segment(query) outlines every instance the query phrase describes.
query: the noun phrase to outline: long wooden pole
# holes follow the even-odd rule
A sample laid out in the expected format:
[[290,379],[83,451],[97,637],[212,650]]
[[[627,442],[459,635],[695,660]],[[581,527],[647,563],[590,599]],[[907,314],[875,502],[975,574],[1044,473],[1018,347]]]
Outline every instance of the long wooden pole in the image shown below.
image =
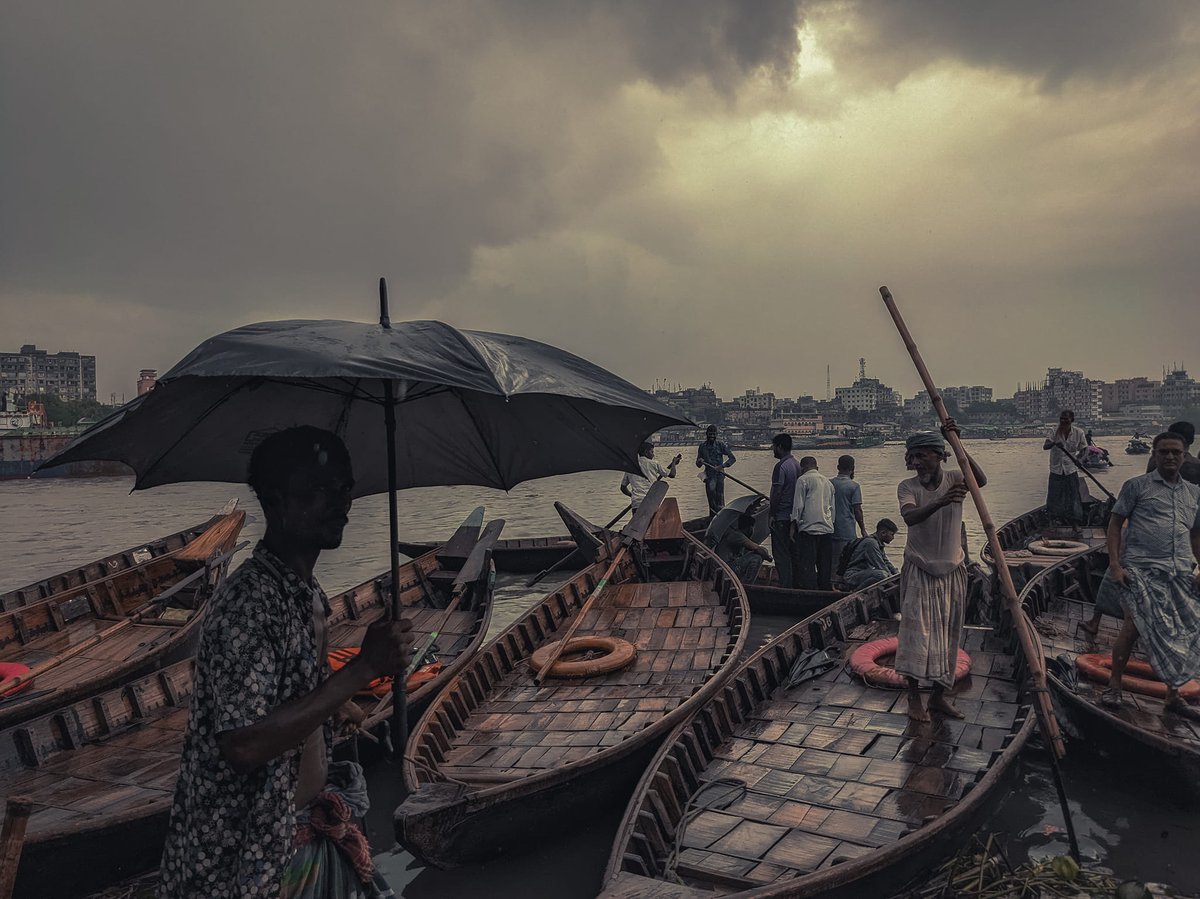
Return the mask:
[[534,676],[535,683],[541,683],[567,647],[567,645],[583,621],[590,608],[602,591],[627,553],[629,548],[627,544],[621,546],[608,568],[590,595],[581,607],[574,620],[560,639],[555,650],[545,664]]
[[12,894],[23,846],[27,823],[33,807],[32,799],[25,797],[11,797],[7,799],[2,831],[0,831],[0,899],[10,899]]
[[770,498],[765,494],[748,484],[729,474],[727,470],[715,466],[708,463],[704,463],[706,468],[710,468],[721,473],[730,480],[740,485],[763,498]]
[[[1029,630],[1008,566],[1003,561],[1005,557],[993,522],[958,434],[952,430],[944,433],[951,446],[983,525],[991,549],[1005,602],[1008,607],[1034,685],[1035,707],[1042,732],[1050,745],[1056,759],[1065,756],[1065,747],[1053,710],[1046,684],[1044,661]],[[944,426],[949,418],[945,405],[887,286],[882,286],[879,292],[909,352],[941,422]]]

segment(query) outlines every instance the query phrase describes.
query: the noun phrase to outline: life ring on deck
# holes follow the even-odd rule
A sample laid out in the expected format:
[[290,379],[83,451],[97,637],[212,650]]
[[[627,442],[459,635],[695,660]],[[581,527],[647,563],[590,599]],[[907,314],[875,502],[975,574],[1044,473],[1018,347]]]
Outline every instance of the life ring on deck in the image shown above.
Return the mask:
[[[636,647],[630,642],[616,638],[600,636],[586,636],[571,638],[563,653],[547,673],[549,676],[573,678],[589,677],[621,670],[633,662],[637,654]],[[555,641],[544,645],[535,650],[530,659],[531,669],[539,672],[551,658],[561,641]],[[602,655],[575,660],[566,660],[566,656],[593,651],[602,652]]]
[[1049,539],[1033,540],[1028,545],[1028,549],[1036,555],[1063,557],[1069,556],[1086,551],[1091,548],[1088,544],[1078,541]]
[[[1159,680],[1150,664],[1142,660],[1131,658],[1127,664],[1122,680],[1122,689],[1160,699],[1165,699],[1168,686]],[[1080,672],[1090,680],[1106,685],[1110,682],[1112,659],[1111,655],[1103,654],[1082,654],[1076,657],[1076,665]],[[1200,697],[1200,684],[1193,680],[1179,688],[1179,694],[1182,698],[1189,699]]]
[[19,676],[27,675],[31,669],[27,666],[17,663],[0,663],[0,696],[14,696],[30,688],[34,682],[33,678],[25,680],[10,691],[7,682]]
[[[894,656],[898,649],[898,637],[889,637],[872,641],[859,646],[852,654],[849,661],[850,670],[870,685],[900,688],[907,688],[907,679],[893,668],[880,664],[879,659],[889,656]],[[955,669],[955,682],[962,680],[970,674],[971,660],[968,654],[960,648],[958,652]]]

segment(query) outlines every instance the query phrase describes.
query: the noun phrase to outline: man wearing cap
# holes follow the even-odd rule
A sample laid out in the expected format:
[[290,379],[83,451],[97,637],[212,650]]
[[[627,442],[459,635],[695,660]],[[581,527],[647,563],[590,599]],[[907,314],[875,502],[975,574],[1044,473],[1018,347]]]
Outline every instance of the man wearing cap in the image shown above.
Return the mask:
[[[905,466],[916,475],[900,483],[897,491],[901,515],[908,528],[901,577],[901,611],[895,669],[908,680],[908,714],[913,721],[927,722],[931,710],[957,719],[964,716],[945,696],[945,690],[953,688],[967,594],[965,531],[962,522],[962,504],[968,491],[961,471],[942,468],[948,456],[943,436],[933,433],[917,433],[906,439]],[[922,703],[919,689],[927,684],[933,688],[928,711]],[[987,483],[985,475],[973,460],[968,459],[980,488]],[[959,432],[953,419],[949,419],[942,432]]]
[[365,784],[358,764],[331,761],[333,724],[362,721],[350,700],[374,680],[404,671],[410,655],[411,623],[407,620],[377,622],[368,628],[359,655],[332,675],[326,666],[328,599],[312,574],[320,552],[340,546],[354,486],[349,452],[337,435],[314,427],[297,427],[270,435],[253,450],[247,478],[263,509],[267,531],[251,557],[226,580],[208,604],[196,657],[193,693],[161,867],[158,896],[162,899],[288,899],[295,896],[361,899],[393,895],[373,867],[366,838],[352,823],[331,830],[328,823],[360,817],[367,809]]

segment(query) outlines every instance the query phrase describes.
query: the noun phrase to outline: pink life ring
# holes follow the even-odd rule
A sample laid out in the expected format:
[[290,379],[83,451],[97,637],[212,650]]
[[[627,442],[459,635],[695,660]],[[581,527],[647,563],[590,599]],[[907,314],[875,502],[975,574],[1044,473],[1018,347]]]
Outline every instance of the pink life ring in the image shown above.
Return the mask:
[[[894,656],[898,648],[898,637],[889,637],[872,641],[859,646],[852,654],[849,661],[850,670],[870,685],[900,688],[907,688],[907,680],[892,667],[881,665],[878,660],[887,656]],[[955,670],[955,682],[962,680],[970,674],[971,660],[968,654],[960,648],[958,652]]]

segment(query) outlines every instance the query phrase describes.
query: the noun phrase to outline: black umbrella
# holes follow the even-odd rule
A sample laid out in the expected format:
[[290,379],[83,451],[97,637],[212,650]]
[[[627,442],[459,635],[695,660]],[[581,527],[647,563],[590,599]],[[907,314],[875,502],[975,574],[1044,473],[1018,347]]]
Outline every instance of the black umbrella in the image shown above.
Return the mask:
[[[388,491],[394,616],[399,616],[396,490],[403,487],[467,484],[507,489],[527,479],[594,469],[638,471],[637,452],[640,443],[664,426],[693,423],[636,386],[581,358],[544,343],[508,335],[457,329],[436,321],[390,323],[385,282],[380,279],[380,324],[339,321],[274,321],[244,326],[206,340],[159,380],[157,387],[96,424],[39,468],[83,460],[116,460],[135,470],[135,490],[182,481],[246,482],[250,452],[268,434],[298,425],[314,425],[335,432],[345,441],[354,462],[356,497]],[[403,678],[395,678],[397,729],[404,734]]]

